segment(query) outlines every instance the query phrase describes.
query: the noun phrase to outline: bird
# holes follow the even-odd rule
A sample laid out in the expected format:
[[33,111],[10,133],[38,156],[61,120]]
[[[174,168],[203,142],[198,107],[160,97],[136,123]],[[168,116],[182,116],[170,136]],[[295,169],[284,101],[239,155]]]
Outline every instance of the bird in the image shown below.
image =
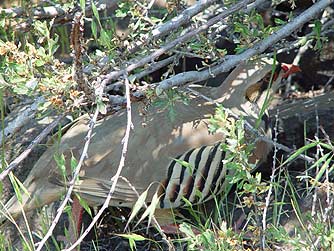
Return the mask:
[[[191,203],[199,204],[211,199],[214,195],[224,192],[224,179],[228,172],[223,162],[226,153],[220,148],[220,144],[225,138],[221,133],[209,133],[208,128],[210,117],[214,115],[217,103],[229,108],[238,115],[243,116],[254,126],[258,117],[257,111],[263,106],[270,79],[273,74],[273,80],[271,85],[273,89],[283,78],[299,70],[297,66],[277,62],[275,70],[272,75],[273,59],[263,59],[241,63],[233,70],[220,86],[215,88],[203,87],[203,92],[215,101],[210,103],[193,94],[188,94],[188,105],[178,101],[174,106],[176,117],[173,121],[168,116],[168,110],[152,105],[147,107],[141,102],[132,103],[132,119],[133,129],[130,134],[125,164],[110,202],[110,206],[125,207],[132,208],[138,199],[138,194],[148,191],[146,201],[150,202],[156,193],[159,199],[158,209],[185,207],[184,197]],[[22,194],[21,204],[14,195],[5,205],[6,210],[14,219],[20,216],[22,208],[26,212],[58,200],[65,194],[67,182],[71,174],[70,164],[72,156],[79,159],[83,149],[86,135],[89,129],[89,119],[85,117],[74,124],[62,137],[59,143],[48,148],[36,163],[23,184],[28,193]],[[97,206],[103,204],[107,196],[115,175],[122,152],[122,141],[124,136],[127,119],[126,110],[121,110],[112,115],[106,117],[96,123],[87,155],[80,172],[78,181],[74,184],[74,191],[80,195],[90,206]],[[265,160],[271,149],[270,143],[258,141],[251,157],[253,163]],[[69,176],[64,178],[60,172],[54,157],[63,154],[65,158],[66,174]],[[270,136],[270,128],[267,120],[262,118],[261,129],[266,134]],[[178,160],[187,161],[192,168],[186,168]],[[203,195],[198,197],[198,190]]]

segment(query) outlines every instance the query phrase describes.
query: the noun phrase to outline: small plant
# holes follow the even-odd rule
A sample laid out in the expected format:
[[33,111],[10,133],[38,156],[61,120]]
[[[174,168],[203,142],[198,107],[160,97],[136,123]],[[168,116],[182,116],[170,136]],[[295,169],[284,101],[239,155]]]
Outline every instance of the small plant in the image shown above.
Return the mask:
[[180,226],[180,231],[186,236],[183,240],[187,241],[188,245],[187,250],[191,251],[194,250],[222,251],[235,250],[244,250],[243,245],[244,247],[244,242],[242,236],[236,233],[232,230],[226,228],[226,223],[222,222],[220,228],[214,228],[214,230],[209,229],[203,230],[200,234],[195,234],[193,230],[190,225],[186,223],[182,223]]
[[161,95],[155,99],[153,100],[152,105],[161,108],[162,110],[167,109],[168,111],[168,115],[171,121],[175,121],[177,114],[177,110],[176,112],[175,107],[176,103],[181,102],[186,105],[188,105],[188,100],[187,96],[183,94],[183,93],[173,89],[169,89]]

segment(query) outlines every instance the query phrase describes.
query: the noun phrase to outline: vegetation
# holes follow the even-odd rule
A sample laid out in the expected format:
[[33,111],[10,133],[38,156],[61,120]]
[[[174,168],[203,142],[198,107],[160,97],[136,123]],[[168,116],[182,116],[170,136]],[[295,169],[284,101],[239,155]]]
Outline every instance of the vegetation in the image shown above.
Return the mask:
[[[190,7],[190,1],[117,1],[70,1],[23,1],[4,3],[0,12],[0,57],[1,179],[2,207],[13,189],[19,200],[23,193],[28,193],[20,181],[27,175],[22,170],[33,167],[33,157],[24,154],[45,144],[57,143],[66,129],[64,117],[72,121],[87,113],[96,115],[92,120],[112,114],[132,102],[142,101],[168,110],[171,121],[178,119],[174,106],[178,103],[188,104],[189,90],[184,86],[195,83],[213,85],[223,82],[226,73],[245,60],[270,56],[281,62],[285,59],[296,64],[303,63],[302,72],[297,77],[289,79],[285,87],[281,87],[274,98],[284,100],[276,111],[267,99],[260,116],[264,116],[264,108],[271,107],[274,153],[262,167],[248,161],[254,147],[245,134],[245,118],[233,119],[228,110],[219,105],[211,120],[210,132],[223,132],[227,139],[219,147],[229,153],[225,160],[233,175],[226,177],[228,193],[213,199],[206,209],[189,204],[182,218],[176,211],[174,217],[176,223],[180,223],[179,232],[167,240],[164,234],[147,225],[158,227],[153,216],[158,197],[149,205],[144,205],[145,193],[140,196],[132,212],[118,208],[112,213],[105,213],[90,239],[81,243],[81,250],[145,250],[165,250],[168,245],[189,250],[334,250],[333,213],[333,152],[331,122],[332,106],[331,95],[324,101],[316,96],[331,94],[334,73],[333,69],[322,69],[321,60],[334,61],[333,52],[328,52],[333,44],[333,8],[330,0],[307,3],[300,1],[224,1],[224,5],[211,1],[201,1]],[[36,243],[41,241],[51,227],[50,206],[42,209],[39,228],[28,226],[29,219],[24,214],[24,223],[17,221],[11,234],[18,239],[6,238],[5,225],[0,228],[0,250],[37,250]],[[66,246],[64,240],[71,234],[59,223],[64,239],[54,234],[45,244],[46,250],[60,250]],[[66,159],[61,155],[54,157],[66,181]],[[311,105],[298,98],[312,90],[315,94]],[[74,178],[80,160],[72,158],[70,162]],[[313,82],[307,77],[310,69],[319,75],[317,82]],[[294,97],[298,99],[288,112],[283,109]],[[85,200],[79,201],[92,218],[93,214]],[[325,76],[319,74],[322,70],[331,72]],[[62,123],[42,122],[56,119]],[[70,214],[69,206],[65,206],[65,214]],[[295,118],[297,113],[301,116],[301,121]],[[281,126],[288,136],[284,138]],[[118,246],[125,240],[128,245]],[[285,148],[276,143],[287,144]],[[46,124],[51,124],[43,133]]]

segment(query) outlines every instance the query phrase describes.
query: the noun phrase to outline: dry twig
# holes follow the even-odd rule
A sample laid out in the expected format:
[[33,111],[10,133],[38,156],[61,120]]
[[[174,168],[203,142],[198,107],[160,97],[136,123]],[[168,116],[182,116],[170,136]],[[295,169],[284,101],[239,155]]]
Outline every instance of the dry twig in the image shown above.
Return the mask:
[[195,83],[209,79],[214,77],[221,73],[226,72],[230,70],[235,66],[240,63],[250,58],[263,52],[268,48],[280,40],[289,35],[296,30],[301,26],[312,19],[316,15],[333,2],[333,0],[321,0],[314,4],[309,8],[303,12],[297,17],[290,22],[285,25],[279,30],[275,32],[263,40],[257,43],[252,47],[240,54],[231,56],[220,64],[211,68],[201,71],[191,71],[183,73],[178,74],[160,82],[156,84],[158,89],[157,92],[160,93],[165,90],[169,89],[175,86],[179,86],[188,83]]
[[59,116],[42,131],[29,145],[24,152],[23,152],[15,159],[11,162],[8,166],[0,175],[0,181],[2,181],[12,170],[18,166],[18,164],[22,162],[38,144],[55,128],[63,117],[66,115],[64,114]]
[[127,108],[127,122],[126,129],[124,137],[122,141],[123,143],[122,154],[116,174],[112,177],[111,182],[112,180],[112,185],[109,191],[108,195],[99,211],[98,212],[94,217],[89,225],[84,232],[72,246],[68,248],[63,250],[64,251],[70,251],[72,250],[82,242],[84,238],[90,231],[101,216],[103,214],[104,210],[108,208],[112,195],[114,192],[119,178],[122,170],[124,166],[128,145],[130,133],[131,129],[133,128],[131,111],[130,90],[129,82],[127,74],[124,75],[126,90]]

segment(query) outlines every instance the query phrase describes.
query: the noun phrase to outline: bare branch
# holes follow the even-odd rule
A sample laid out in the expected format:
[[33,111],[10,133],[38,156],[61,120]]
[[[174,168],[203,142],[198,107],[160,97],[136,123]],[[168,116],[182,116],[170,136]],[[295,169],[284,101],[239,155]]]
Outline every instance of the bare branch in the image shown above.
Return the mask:
[[170,89],[174,86],[179,86],[190,82],[193,83],[203,81],[216,76],[221,73],[228,71],[238,64],[250,58],[251,57],[263,52],[268,48],[277,42],[290,34],[297,29],[310,20],[333,2],[333,0],[321,0],[314,4],[289,23],[282,27],[282,28],[265,39],[259,42],[249,49],[240,54],[231,56],[229,59],[218,65],[208,69],[201,71],[191,71],[178,74],[158,83],[157,92],[160,93],[164,90]]
[[19,155],[16,159],[11,162],[8,166],[0,175],[0,181],[2,181],[13,169],[17,167],[17,165],[23,161],[30,153],[46,136],[57,126],[59,122],[65,115],[65,114],[59,116],[42,131],[29,145],[25,151]]
[[93,129],[95,125],[99,112],[97,108],[91,120],[89,125],[89,129],[87,133],[87,136],[85,137],[86,141],[84,145],[83,150],[78,163],[72,176],[72,178],[68,184],[68,189],[65,197],[57,211],[57,213],[51,224],[50,229],[49,227],[48,231],[43,238],[39,243],[37,248],[36,251],[41,251],[44,245],[50,236],[51,236],[53,231],[57,224],[63,212],[66,205],[69,200],[73,190],[74,186],[75,183],[79,175],[83,162],[85,159],[87,155],[89,145],[92,137]]
[[126,89],[127,109],[127,122],[126,129],[124,137],[122,141],[123,145],[121,158],[119,164],[116,174],[111,178],[112,185],[109,191],[108,195],[98,213],[95,215],[90,224],[84,232],[72,246],[68,248],[63,250],[64,251],[71,251],[81,243],[86,235],[87,235],[94,226],[103,213],[105,209],[107,209],[113,193],[114,193],[118,180],[120,177],[121,172],[124,166],[128,145],[130,133],[131,129],[133,128],[131,111],[130,90],[130,86],[127,74],[124,75]]
[[[170,64],[175,61],[179,61],[178,60],[179,57],[176,55],[169,57],[160,61],[154,62],[153,62],[144,69],[143,71],[136,74],[130,75],[129,78],[132,81],[140,79]],[[106,92],[107,92],[113,89],[113,85],[115,85],[124,84],[120,82],[122,81],[118,81],[107,86],[106,88]]]
[[130,52],[133,53],[137,51],[145,44],[149,44],[151,41],[156,40],[167,34],[172,31],[177,29],[190,21],[192,17],[196,15],[205,9],[209,6],[216,2],[216,0],[201,0],[186,9],[180,14],[169,21],[160,25],[156,28],[150,33],[145,35],[142,40],[136,43],[134,48],[130,49]]
[[[267,195],[265,199],[265,206],[263,210],[262,223],[262,232],[265,232],[267,228],[267,213],[269,209],[270,201],[273,191],[273,186],[275,178],[275,174],[277,170],[276,161],[278,150],[275,144],[274,145],[274,151],[272,159],[273,164],[272,168],[272,172],[270,177],[269,188]],[[277,143],[278,129],[278,122],[279,120],[278,115],[279,111],[278,109],[275,115],[274,138],[274,142]],[[261,244],[263,249],[264,249],[266,245],[265,244],[266,235],[262,233]]]
[[232,14],[247,6],[253,0],[244,0],[239,2],[210,20],[205,24],[202,25],[196,29],[192,30],[189,32],[181,36],[164,46],[157,50],[151,54],[141,59],[136,60],[136,62],[132,63],[123,70],[115,71],[108,74],[103,77],[103,84],[106,85],[107,83],[117,79],[126,72],[128,73],[151,62],[158,57],[164,54],[174,47],[177,47],[184,43],[196,35],[207,30],[211,26]]

